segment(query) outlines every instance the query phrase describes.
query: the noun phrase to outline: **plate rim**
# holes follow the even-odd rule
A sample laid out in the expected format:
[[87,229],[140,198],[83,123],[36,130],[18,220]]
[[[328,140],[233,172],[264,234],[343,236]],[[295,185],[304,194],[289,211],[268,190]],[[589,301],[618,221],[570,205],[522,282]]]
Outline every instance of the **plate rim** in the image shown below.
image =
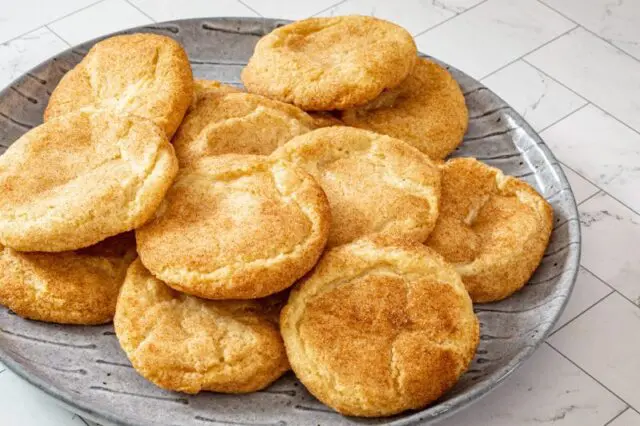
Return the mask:
[[[440,421],[467,408],[487,395],[504,383],[507,378],[532,356],[535,351],[546,341],[564,310],[574,290],[579,271],[582,246],[582,234],[578,208],[572,188],[561,166],[557,170],[559,180],[566,188],[570,194],[569,213],[578,218],[574,236],[576,240],[570,250],[576,253],[560,276],[570,274],[566,296],[550,321],[546,322],[546,327],[541,327],[543,331],[534,342],[516,353],[507,364],[488,375],[488,385],[479,387],[472,387],[467,391],[448,400],[444,408],[439,402],[399,418],[390,418],[388,422],[382,424],[389,426],[416,425],[423,421]],[[120,426],[138,426],[114,415],[112,411],[107,411],[74,399],[72,394],[41,378],[24,367],[6,350],[0,345],[0,360],[15,374],[48,396],[57,404],[72,412],[97,422]],[[153,29],[166,25],[188,22],[219,21],[235,20],[260,22],[265,26],[283,25],[294,21],[288,19],[242,16],[208,16],[156,22],[120,30],[99,36],[70,47],[47,58],[21,74],[0,90],[0,98],[25,76],[57,57],[68,54],[82,46],[95,43],[108,37],[135,32],[151,33]],[[451,65],[418,51],[418,56],[432,58],[454,72],[462,75],[486,90],[509,107],[513,119],[538,146],[544,147],[543,156],[551,165],[560,163],[541,137],[512,106],[480,81]]]

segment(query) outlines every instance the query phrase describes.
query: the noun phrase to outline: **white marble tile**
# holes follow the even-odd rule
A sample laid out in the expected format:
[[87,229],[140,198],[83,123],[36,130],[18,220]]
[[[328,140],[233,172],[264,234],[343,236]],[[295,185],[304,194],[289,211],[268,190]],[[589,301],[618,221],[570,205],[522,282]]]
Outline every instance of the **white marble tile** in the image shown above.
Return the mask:
[[0,3],[0,43],[1,43],[36,29],[54,20],[69,14],[83,7],[96,3],[97,0],[57,0],[53,1],[33,0],[25,0],[13,1],[5,0]]
[[244,0],[244,3],[256,11],[262,16],[272,18],[278,18],[296,20],[307,18],[319,13],[338,3],[341,0],[316,0],[312,1],[290,0],[275,1],[267,0]]
[[32,32],[22,36],[7,43],[0,44],[0,88],[3,88],[22,74],[46,59],[68,48],[68,46],[54,34],[46,28],[41,28]]
[[637,388],[640,381],[640,340],[637,335],[640,328],[640,308],[632,304],[617,293],[613,293],[581,316],[553,335],[549,340],[552,345],[602,384],[634,407],[640,407],[640,393]]
[[545,130],[541,135],[558,159],[595,184],[634,209],[640,212],[640,194],[638,190],[640,179],[640,134],[623,125],[612,117],[591,104]]
[[596,277],[581,267],[572,293],[567,305],[562,315],[556,324],[554,330],[558,329],[577,316],[589,308],[598,301],[613,291]]
[[640,60],[640,3],[636,0],[590,0],[586,8],[584,0],[541,0],[561,13],[631,54]]
[[640,426],[640,414],[636,411],[630,408],[612,422],[606,426]]
[[581,264],[601,279],[635,302],[640,302],[640,265],[637,248],[640,240],[640,216],[606,194],[601,193],[588,200],[579,207],[582,232],[582,249]]
[[575,110],[586,104],[586,101],[525,62],[518,61],[484,79],[483,83],[489,87],[520,113],[535,130],[539,131]]
[[601,426],[625,408],[625,404],[547,345],[542,345],[530,359],[501,386],[470,407],[438,424],[440,426],[504,426],[551,425],[574,426]]
[[640,131],[640,61],[633,59],[623,52],[579,27],[528,56],[525,60],[595,104]]
[[404,27],[411,33],[415,35],[459,13],[480,2],[482,0],[463,0],[459,1],[437,0],[426,1],[418,0],[405,0],[399,8],[397,3],[384,0],[348,0],[323,12],[318,16],[334,16],[354,14],[360,14],[373,16],[394,22]]
[[574,24],[535,0],[489,0],[484,3],[417,37],[416,41],[421,51],[451,64],[477,78],[481,78],[545,43],[572,28]]
[[173,0],[132,0],[130,1],[147,14],[157,21],[162,21],[200,17],[245,16],[258,16],[255,12],[236,0],[193,0],[180,2]]
[[561,166],[569,182],[577,204],[582,202],[593,195],[600,190],[600,189],[582,177],[572,170],[567,167]]
[[459,14],[476,5],[480,3],[485,0],[426,0],[432,3],[437,7],[443,8]]
[[97,4],[64,18],[49,25],[52,31],[60,36],[71,45],[76,45],[94,38],[116,31],[151,23],[150,19],[130,4],[123,0],[106,0]]
[[62,408],[51,398],[18,377],[10,371],[6,370],[0,374],[0,424],[10,426],[85,426],[83,420],[74,414]]

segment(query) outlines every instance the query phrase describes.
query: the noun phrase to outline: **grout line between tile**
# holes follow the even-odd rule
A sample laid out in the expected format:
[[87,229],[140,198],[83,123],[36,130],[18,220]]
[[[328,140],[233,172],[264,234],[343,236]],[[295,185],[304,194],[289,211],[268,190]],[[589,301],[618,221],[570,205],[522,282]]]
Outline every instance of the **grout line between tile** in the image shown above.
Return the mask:
[[139,7],[129,0],[124,0],[124,1],[137,10],[152,21],[153,23],[157,22],[154,18],[149,15],[143,10]]
[[606,110],[602,107],[590,101],[591,104],[598,109],[614,119],[616,121],[623,125],[625,127],[637,134],[640,135],[640,131],[634,128],[620,119],[610,112]]
[[67,45],[67,46],[72,47],[74,47],[73,46],[58,34],[48,26],[48,24],[44,26],[51,32],[59,39]]
[[598,190],[594,193],[583,200],[581,202],[577,203],[578,206],[582,205],[582,204],[600,194],[604,192],[600,189],[601,188],[596,187]]
[[41,28],[46,26],[51,23],[56,22],[69,16],[75,14],[75,13],[93,6],[105,0],[98,0],[88,5],[84,6],[69,13],[37,27],[33,28],[10,39],[1,42],[0,44],[5,44],[13,41]]
[[584,269],[602,283],[604,284],[611,289],[616,293],[631,303],[634,307],[639,308],[640,308],[640,306],[636,303],[623,294],[610,284],[599,276],[583,265],[581,265],[583,269]]
[[578,25],[575,26],[560,34],[547,41],[533,49],[521,55],[517,58],[495,70],[489,73],[478,79],[480,81],[496,73],[509,66],[528,55],[533,53],[553,42],[562,37],[568,33],[578,28]]
[[640,135],[640,131],[637,130],[617,117],[613,114],[597,104],[577,92],[558,80],[535,65],[523,58],[522,60],[526,63],[547,76],[552,80],[583,99],[587,100],[589,103],[615,120],[635,133]]
[[20,34],[12,38],[5,41],[0,42],[0,45],[5,45],[10,43],[25,36],[42,28],[47,24],[44,24],[40,26],[35,28],[32,28],[26,32]]
[[613,293],[614,293],[614,289],[613,291],[609,286],[610,290],[607,294],[599,299],[577,315],[568,321],[557,329],[550,333],[548,337],[550,337],[566,327],[568,325],[572,323],[592,308],[598,304],[603,300]]
[[617,398],[628,406],[632,406],[627,401],[622,398],[588,372],[564,354],[558,349],[552,345],[548,340],[544,343],[546,344],[564,358],[577,368],[595,381]]
[[[413,35],[414,39],[424,34],[429,31],[434,29],[448,22],[453,19],[466,13],[487,2],[489,0],[484,0],[476,4],[461,12],[457,13],[441,22],[438,23],[428,28]],[[428,55],[427,51],[422,53],[427,53]]]
[[630,406],[627,406],[627,407],[611,419],[606,423],[605,424],[604,426],[608,426],[609,425],[619,417],[630,409]]
[[628,205],[627,204],[611,194],[605,189],[601,187],[590,179],[579,172],[562,161],[558,160],[563,166],[569,169],[593,185],[600,189],[601,192],[604,193],[640,217],[640,213],[633,208]]
[[259,13],[256,9],[253,8],[243,1],[241,0],[235,0],[239,3],[255,13],[260,17],[263,17],[263,15]]
[[609,40],[599,35],[593,31],[586,27],[582,25],[568,16],[542,1],[538,0],[538,2],[553,11],[560,15],[566,19],[580,26],[582,29],[603,41],[615,49],[618,50],[635,61],[640,62],[640,59],[637,58],[623,49],[622,49],[614,44]]
[[564,87],[566,89],[573,93],[574,95],[578,96],[586,101],[589,101],[586,98],[576,91],[565,85],[559,81],[551,75],[532,63],[528,61],[526,57],[524,57],[530,55],[528,54],[523,56],[522,61],[534,68],[534,69],[548,77],[550,79]]
[[341,0],[334,4],[321,10],[310,16],[314,17],[341,4],[345,3],[349,0]]
[[579,111],[589,105],[589,102],[583,98],[582,98],[585,102],[585,103],[579,107],[556,120],[550,124],[539,130],[536,132],[539,134],[556,124],[568,117]]

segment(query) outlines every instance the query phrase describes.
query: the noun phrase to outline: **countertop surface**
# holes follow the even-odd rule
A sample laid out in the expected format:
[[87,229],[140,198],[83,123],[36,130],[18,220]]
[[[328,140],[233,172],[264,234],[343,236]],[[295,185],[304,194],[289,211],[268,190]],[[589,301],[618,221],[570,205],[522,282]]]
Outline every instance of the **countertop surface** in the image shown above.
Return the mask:
[[[357,13],[378,16],[401,24],[414,34],[419,49],[459,68],[483,82],[514,107],[536,129],[562,163],[579,204],[583,237],[582,260],[575,290],[562,317],[548,341],[499,388],[469,408],[440,423],[444,426],[512,426],[517,425],[640,426],[640,254],[637,247],[640,242],[640,0],[350,0],[278,1],[256,0],[101,0],[0,0],[0,87],[6,86],[16,77],[59,51],[103,34],[156,21],[208,16],[259,16],[291,19]],[[60,407],[0,364],[0,424],[15,426],[79,426],[92,423]]]

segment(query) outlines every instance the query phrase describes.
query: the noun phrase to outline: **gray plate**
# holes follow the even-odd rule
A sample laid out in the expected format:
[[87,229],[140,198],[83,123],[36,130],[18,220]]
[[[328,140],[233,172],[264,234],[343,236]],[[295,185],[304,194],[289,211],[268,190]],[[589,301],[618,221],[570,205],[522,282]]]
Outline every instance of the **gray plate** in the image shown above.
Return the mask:
[[[94,327],[62,326],[24,320],[0,306],[0,359],[16,373],[76,411],[95,419],[126,425],[207,425],[213,423],[235,425],[274,425],[377,424],[402,425],[434,422],[471,403],[493,389],[528,357],[544,339],[561,313],[571,291],[579,266],[580,230],[576,206],[571,189],[557,161],[539,137],[517,113],[483,85],[456,69],[448,67],[462,87],[470,113],[469,131],[455,156],[473,156],[531,184],[552,203],[555,211],[555,225],[550,245],[541,265],[524,289],[503,302],[476,306],[481,326],[481,340],[477,354],[470,368],[453,390],[427,409],[384,419],[360,419],[343,417],[317,402],[290,373],[266,390],[249,395],[237,396],[208,393],[192,396],[163,391],[138,376],[119,347],[111,325]],[[126,31],[144,31],[168,35],[182,43],[189,55],[196,77],[216,79],[240,86],[239,74],[259,38],[285,22],[252,18],[213,18],[176,21]],[[62,76],[82,59],[95,40],[76,47],[45,62],[17,80],[0,94],[0,153],[27,130],[39,124],[50,94]]]

